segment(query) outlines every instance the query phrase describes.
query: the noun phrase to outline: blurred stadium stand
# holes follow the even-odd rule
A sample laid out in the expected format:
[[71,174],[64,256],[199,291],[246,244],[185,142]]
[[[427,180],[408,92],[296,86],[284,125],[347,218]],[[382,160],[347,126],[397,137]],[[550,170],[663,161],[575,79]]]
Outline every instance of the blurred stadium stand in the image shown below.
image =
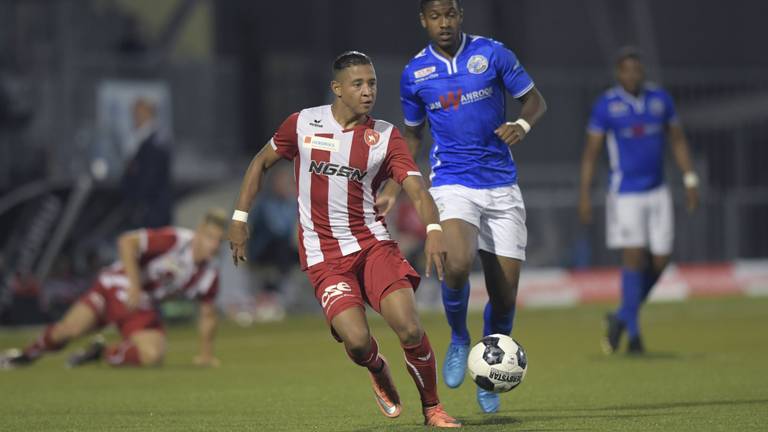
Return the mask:
[[[118,182],[109,169],[106,178],[93,180],[93,160],[118,144],[99,122],[98,92],[106,82],[160,83],[170,95],[169,127],[173,135],[173,176],[177,223],[191,225],[197,210],[210,202],[230,208],[247,162],[286,116],[300,107],[327,103],[330,59],[343,50],[358,49],[373,55],[381,85],[375,116],[399,123],[398,83],[403,64],[427,43],[417,19],[417,2],[371,2],[343,0],[277,2],[190,0],[108,0],[74,1],[5,0],[0,3],[0,299],[7,304],[11,292],[35,292],[49,280],[88,278],[100,263],[114,258],[112,242],[120,225]],[[617,265],[618,256],[605,249],[601,207],[592,228],[580,228],[576,216],[578,168],[587,116],[594,98],[612,83],[611,58],[618,46],[634,42],[646,52],[650,78],[662,83],[674,96],[691,144],[696,165],[702,177],[703,209],[689,218],[681,206],[682,185],[677,172],[670,168],[668,178],[677,198],[675,258],[683,262],[719,262],[768,256],[768,146],[768,57],[757,55],[757,44],[768,39],[763,19],[768,6],[757,4],[741,8],[724,8],[715,0],[670,2],[593,0],[574,2],[562,0],[466,1],[465,31],[491,36],[508,44],[522,58],[551,107],[544,121],[515,152],[528,214],[530,267],[587,267]],[[74,293],[62,290],[61,303],[71,300]],[[602,194],[595,193],[596,205],[602,206]],[[718,28],[701,27],[706,23],[718,22]]]

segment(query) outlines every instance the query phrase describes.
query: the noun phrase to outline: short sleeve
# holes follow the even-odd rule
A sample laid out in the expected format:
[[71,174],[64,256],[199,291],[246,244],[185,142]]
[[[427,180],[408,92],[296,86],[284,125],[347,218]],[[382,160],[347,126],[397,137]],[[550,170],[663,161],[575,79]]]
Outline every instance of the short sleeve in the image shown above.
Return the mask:
[[494,43],[494,54],[493,61],[498,74],[502,79],[507,90],[514,98],[519,98],[526,94],[534,87],[534,83],[532,79],[525,70],[515,54],[501,43]]
[[218,272],[212,269],[208,269],[199,282],[197,300],[204,303],[212,303],[218,294],[219,290],[219,279]]
[[415,85],[410,78],[409,68],[406,68],[403,72],[400,84],[400,99],[404,117],[404,121],[407,126],[417,126],[424,123],[426,115],[426,111],[423,103],[415,93]]
[[154,229],[141,229],[136,231],[139,237],[139,247],[140,255],[142,260],[150,259],[166,252],[172,248],[177,243],[178,235],[175,228],[171,227],[165,227]]
[[665,107],[664,114],[664,120],[666,124],[671,125],[676,125],[680,123],[672,97],[668,93],[664,92],[664,96],[663,99]]
[[605,134],[610,128],[609,121],[609,117],[607,113],[607,105],[602,97],[594,104],[587,127],[588,132],[596,134]]
[[398,184],[402,184],[406,177],[411,176],[421,176],[421,173],[412,156],[406,142],[400,134],[397,128],[393,128],[390,139],[385,160],[386,168],[388,177],[394,179]]
[[270,144],[275,151],[283,158],[289,160],[293,160],[298,153],[298,147],[297,124],[299,113],[293,113],[282,123],[270,141]]

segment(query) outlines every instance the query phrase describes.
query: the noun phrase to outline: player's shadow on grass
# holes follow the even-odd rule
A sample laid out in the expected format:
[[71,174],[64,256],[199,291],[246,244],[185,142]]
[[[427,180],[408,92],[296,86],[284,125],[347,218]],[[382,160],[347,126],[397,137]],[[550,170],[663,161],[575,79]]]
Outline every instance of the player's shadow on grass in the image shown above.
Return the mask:
[[[532,422],[545,422],[580,419],[593,419],[606,418],[610,419],[625,418],[635,418],[656,416],[659,414],[607,414],[567,415],[536,415],[518,416],[514,417],[499,415],[483,417],[479,419],[471,419],[463,421],[464,426],[493,426],[497,425],[518,426],[522,427],[525,423]],[[536,431],[585,430],[590,430],[570,427],[564,429],[550,428],[540,428],[533,426],[516,430]]]
[[511,425],[520,424],[523,422],[519,419],[514,417],[501,415],[495,415],[491,416],[485,416],[479,419],[470,419],[461,422],[467,426],[480,426],[507,425]]
[[687,360],[704,357],[705,353],[689,353],[663,352],[647,352],[641,355],[617,354],[613,355],[595,354],[588,356],[588,359],[592,361],[635,361],[639,362],[646,361],[659,361],[682,360]]
[[768,404],[768,399],[751,399],[747,400],[724,400],[702,401],[687,401],[663,403],[641,404],[630,404],[602,407],[604,408],[594,408],[584,409],[589,411],[598,410],[660,410],[676,408],[682,408],[699,407],[712,406],[735,405],[760,404]]
[[[768,399],[750,399],[748,400],[723,400],[701,401],[689,401],[641,404],[629,404],[598,407],[578,408],[571,408],[545,407],[539,408],[517,409],[518,412],[528,412],[532,413],[539,412],[578,412],[601,411],[626,411],[661,410],[679,408],[683,408],[713,406],[734,405],[761,404],[768,404]],[[628,414],[624,416],[635,416],[637,415]],[[620,414],[613,416],[623,416]],[[538,417],[531,417],[535,419]]]

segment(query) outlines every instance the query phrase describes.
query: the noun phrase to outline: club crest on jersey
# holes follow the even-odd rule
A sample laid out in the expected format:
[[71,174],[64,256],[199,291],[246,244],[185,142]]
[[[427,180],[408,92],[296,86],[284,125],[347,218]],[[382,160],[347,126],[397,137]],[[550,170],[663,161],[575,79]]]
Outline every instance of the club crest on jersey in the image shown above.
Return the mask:
[[366,129],[364,133],[364,140],[369,146],[373,146],[377,144],[379,142],[380,138],[380,133],[372,129]]
[[655,116],[660,117],[664,114],[665,108],[664,104],[662,100],[658,98],[652,98],[649,102],[649,109],[651,113]]
[[436,67],[435,66],[431,66],[429,67],[423,68],[418,70],[414,72],[414,76],[416,79],[423,78],[430,75],[436,71]]
[[467,68],[470,73],[475,74],[481,74],[485,72],[488,68],[488,60],[485,56],[481,55],[474,55],[468,60],[467,64]]

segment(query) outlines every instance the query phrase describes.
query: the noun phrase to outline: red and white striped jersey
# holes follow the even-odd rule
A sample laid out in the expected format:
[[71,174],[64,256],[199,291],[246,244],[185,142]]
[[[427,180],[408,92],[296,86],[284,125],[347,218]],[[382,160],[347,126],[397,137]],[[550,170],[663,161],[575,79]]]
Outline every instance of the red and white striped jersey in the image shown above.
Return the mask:
[[365,123],[346,130],[333,117],[330,104],[303,110],[288,117],[283,123],[270,141],[272,148],[285,159],[294,161],[298,200],[299,226],[299,256],[304,269],[321,262],[345,256],[384,240],[391,240],[383,218],[377,215],[374,207],[377,191],[386,179],[391,178],[401,184],[407,176],[421,174],[397,128],[387,122],[370,118]]
[[[195,265],[193,260],[192,243],[194,232],[186,228],[165,227],[157,229],[137,229],[140,241],[140,255],[139,260],[142,289],[155,302],[161,301],[173,296],[181,295],[188,298],[209,302],[213,301],[218,292],[218,271],[210,261]],[[103,270],[99,276],[99,281],[103,286],[124,289],[128,288],[128,280],[121,262],[118,261]]]

